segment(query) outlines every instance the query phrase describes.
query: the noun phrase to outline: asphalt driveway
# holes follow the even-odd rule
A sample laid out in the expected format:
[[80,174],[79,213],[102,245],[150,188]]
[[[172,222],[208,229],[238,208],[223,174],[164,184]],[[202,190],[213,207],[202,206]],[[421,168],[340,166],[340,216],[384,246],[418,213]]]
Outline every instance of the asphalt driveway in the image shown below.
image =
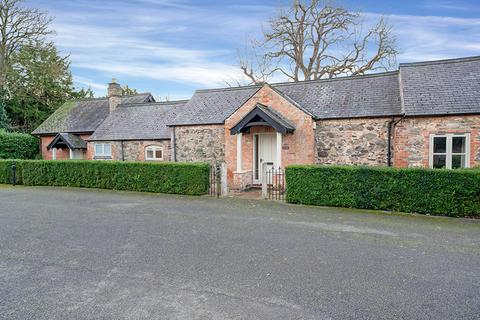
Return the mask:
[[285,205],[271,202],[230,199],[216,199],[75,189],[10,187],[0,186],[0,319],[443,319],[480,319],[480,221],[371,213],[363,211]]

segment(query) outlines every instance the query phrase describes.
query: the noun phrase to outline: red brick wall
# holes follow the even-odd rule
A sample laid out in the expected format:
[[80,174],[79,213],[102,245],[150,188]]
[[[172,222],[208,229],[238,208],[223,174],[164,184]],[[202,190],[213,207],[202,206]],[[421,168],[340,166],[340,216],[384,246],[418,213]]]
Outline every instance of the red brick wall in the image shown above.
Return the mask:
[[424,117],[407,118],[398,123],[395,129],[393,142],[394,144],[394,166],[399,167],[429,167],[429,142],[431,134],[464,133],[470,133],[470,166],[480,166],[480,115],[460,115],[462,116]]
[[[52,141],[55,137],[57,135],[50,135],[48,136],[43,136],[40,138],[41,144],[40,146],[41,150],[42,158],[45,160],[52,160],[52,149],[48,150],[47,147]],[[65,160],[70,158],[70,152],[68,148],[64,148],[66,149],[57,149],[56,155],[56,159],[59,160]],[[88,134],[84,135],[80,135],[81,138],[85,140],[89,139],[91,135]],[[85,152],[83,157],[87,158],[87,154]]]
[[[225,159],[227,166],[227,177],[229,185],[232,186],[233,182],[233,175],[236,170],[237,135],[230,135],[230,129],[234,126],[259,103],[270,107],[279,113],[296,127],[293,134],[287,134],[282,136],[282,167],[294,164],[311,164],[315,163],[315,137],[312,117],[295,106],[272,89],[267,85],[262,88],[233,114],[225,122]],[[243,135],[242,142],[242,159],[243,171],[248,171],[253,169],[253,133],[264,131],[273,131],[272,129],[264,128],[252,128],[251,133]]]

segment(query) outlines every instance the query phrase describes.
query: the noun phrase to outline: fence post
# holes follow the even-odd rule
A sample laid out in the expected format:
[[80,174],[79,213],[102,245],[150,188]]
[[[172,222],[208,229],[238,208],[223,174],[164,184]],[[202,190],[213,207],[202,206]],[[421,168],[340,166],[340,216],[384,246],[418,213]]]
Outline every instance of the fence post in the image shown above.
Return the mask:
[[223,196],[227,196],[228,194],[227,174],[227,167],[225,162],[222,162],[221,165],[220,176],[221,174],[221,195]]
[[215,180],[216,186],[216,194],[217,198],[219,198],[221,193],[221,168],[220,164],[216,163],[215,166],[216,176],[215,174],[216,182]]
[[11,167],[11,182],[14,187],[16,184],[16,165],[14,162]]
[[265,169],[266,168],[266,164],[264,162],[262,165],[261,171],[262,169],[262,197],[263,199],[267,199],[268,198],[268,194],[267,177],[267,173]]

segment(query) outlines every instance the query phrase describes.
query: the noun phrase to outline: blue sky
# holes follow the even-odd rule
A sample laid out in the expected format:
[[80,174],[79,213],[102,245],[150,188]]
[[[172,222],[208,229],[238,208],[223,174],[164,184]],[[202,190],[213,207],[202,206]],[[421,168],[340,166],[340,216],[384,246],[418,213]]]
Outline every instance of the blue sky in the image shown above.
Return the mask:
[[[189,98],[195,89],[225,87],[225,82],[242,76],[237,67],[238,51],[245,47],[246,40],[261,34],[261,25],[281,7],[287,5],[290,1],[274,0],[262,1],[245,0],[241,1],[217,0],[201,1],[185,0],[26,0],[27,4],[47,11],[55,18],[53,26],[57,34],[52,38],[63,54],[70,54],[75,84],[79,87],[91,87],[97,95],[105,95],[105,85],[113,78],[142,92],[150,91],[158,98],[180,99]],[[378,0],[343,0],[338,3],[364,14],[365,23],[377,21],[383,14],[394,27],[400,52],[397,62],[407,62],[480,55],[480,0],[415,0],[394,1]]]

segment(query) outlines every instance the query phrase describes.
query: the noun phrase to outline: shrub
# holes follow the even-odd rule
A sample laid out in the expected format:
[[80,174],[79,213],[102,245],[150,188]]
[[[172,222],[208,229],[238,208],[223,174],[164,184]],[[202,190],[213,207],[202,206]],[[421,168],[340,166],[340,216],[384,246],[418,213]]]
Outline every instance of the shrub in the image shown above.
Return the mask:
[[209,165],[200,163],[150,163],[103,161],[37,161],[16,161],[18,174],[17,183],[33,186],[60,186],[93,188],[166,193],[194,195],[200,195],[208,192],[209,180]]
[[11,184],[12,182],[12,166],[14,163],[16,167],[15,182],[17,184],[22,184],[22,172],[23,164],[26,160],[1,160],[0,158],[0,184]]
[[286,169],[287,201],[291,203],[299,203],[312,205],[331,206],[398,211],[461,217],[466,216],[480,216],[480,170],[412,169],[369,167],[309,166],[291,166]]
[[0,183],[3,184],[10,184],[11,182],[11,169],[12,161],[6,160],[0,160]]
[[12,133],[0,130],[0,159],[34,159],[38,157],[39,151],[39,143],[37,138],[31,135],[22,133]]

